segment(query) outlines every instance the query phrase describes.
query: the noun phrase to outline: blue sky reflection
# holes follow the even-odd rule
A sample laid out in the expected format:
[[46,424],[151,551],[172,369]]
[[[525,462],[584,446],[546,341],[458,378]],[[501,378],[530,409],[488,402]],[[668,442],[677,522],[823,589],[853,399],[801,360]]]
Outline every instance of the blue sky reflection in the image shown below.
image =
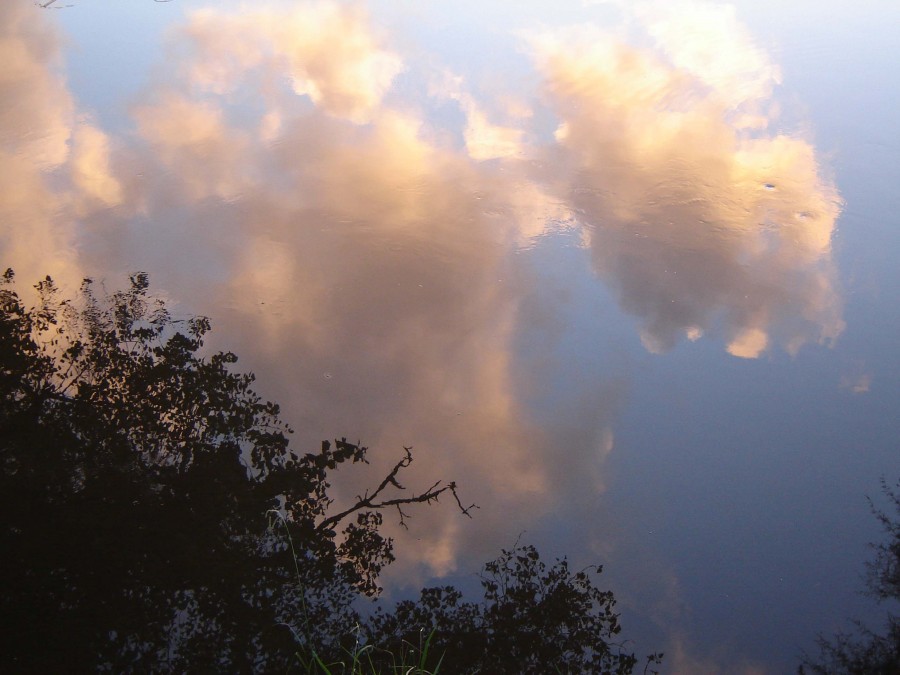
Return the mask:
[[0,7],[0,251],[23,283],[48,273],[71,285],[86,274],[114,281],[140,268],[180,307],[212,316],[218,339],[260,376],[261,391],[282,403],[302,445],[336,434],[360,438],[390,462],[402,444],[416,447],[414,479],[453,478],[483,507],[471,523],[445,508],[421,513],[397,536],[400,559],[387,577],[397,594],[436,575],[465,575],[524,532],[549,553],[603,564],[640,650],[667,650],[670,672],[786,672],[819,631],[830,632],[872,608],[855,594],[866,542],[878,533],[864,498],[878,491],[878,476],[897,477],[898,315],[895,309],[897,231],[898,121],[884,110],[896,98],[897,84],[878,64],[888,46],[889,7],[853,13],[847,25],[874,27],[865,40],[801,2],[786,16],[756,3],[571,3],[551,11],[542,4],[478,3],[428,8],[397,2],[201,6],[178,0],[122,12],[78,4],[57,13],[14,2]]

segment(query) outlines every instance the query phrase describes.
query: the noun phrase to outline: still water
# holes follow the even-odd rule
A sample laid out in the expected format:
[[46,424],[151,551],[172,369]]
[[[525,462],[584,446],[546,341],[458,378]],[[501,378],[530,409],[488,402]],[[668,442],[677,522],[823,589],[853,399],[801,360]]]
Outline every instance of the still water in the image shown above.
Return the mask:
[[[900,86],[896,71],[900,9],[892,2],[530,2],[222,2],[36,3],[10,0],[0,5],[0,256],[22,282],[50,274],[70,288],[89,275],[115,288],[137,269],[181,312],[210,315],[217,347],[235,350],[265,396],[281,402],[301,447],[335,435],[362,439],[384,467],[405,444],[415,447],[411,484],[453,479],[480,509],[470,522],[446,505],[420,511],[396,537],[398,560],[386,577],[389,597],[401,596],[439,576],[458,584],[517,538],[581,565],[601,561],[636,651],[666,651],[666,672],[789,673],[819,633],[832,634],[854,616],[878,625],[881,611],[859,593],[867,543],[880,534],[865,498],[900,476],[900,314],[897,310],[900,238]],[[351,496],[366,476],[348,476],[344,494]]]

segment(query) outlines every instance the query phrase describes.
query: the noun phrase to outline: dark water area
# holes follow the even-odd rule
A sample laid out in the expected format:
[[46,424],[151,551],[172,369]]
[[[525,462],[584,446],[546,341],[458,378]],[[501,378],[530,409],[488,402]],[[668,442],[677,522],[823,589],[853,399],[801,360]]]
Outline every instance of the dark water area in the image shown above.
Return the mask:
[[115,289],[140,269],[176,312],[211,317],[211,347],[235,351],[265,397],[279,402],[300,449],[343,435],[371,447],[372,466],[335,487],[348,500],[410,445],[416,452],[409,483],[456,480],[465,499],[481,506],[470,521],[445,504],[418,511],[406,530],[386,518],[399,558],[383,575],[387,598],[406,597],[427,582],[470,584],[479,565],[519,539],[579,566],[602,561],[604,583],[616,593],[625,631],[641,652],[666,651],[665,673],[781,673],[794,671],[802,653],[856,617],[878,626],[884,610],[860,594],[867,544],[881,535],[866,498],[882,503],[880,481],[900,478],[900,332],[898,248],[900,244],[900,87],[895,68],[900,10],[894,3],[657,2],[483,3],[196,2],[56,3],[47,9],[15,0],[0,8],[0,266],[14,268],[21,290],[48,273],[70,292],[88,275]]

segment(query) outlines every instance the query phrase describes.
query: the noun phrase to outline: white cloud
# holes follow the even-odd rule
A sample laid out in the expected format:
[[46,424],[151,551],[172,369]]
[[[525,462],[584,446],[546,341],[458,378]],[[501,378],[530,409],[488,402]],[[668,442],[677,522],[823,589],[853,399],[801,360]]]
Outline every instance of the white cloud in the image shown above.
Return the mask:
[[[184,30],[196,55],[189,65],[190,79],[195,85],[220,94],[232,91],[248,74],[273,73],[289,78],[294,94],[308,96],[322,111],[360,123],[367,122],[378,107],[396,75],[404,69],[401,59],[382,45],[383,39],[374,32],[364,10],[359,5],[330,2],[300,4],[288,12],[263,9],[227,13],[211,9],[194,12]],[[277,86],[277,80],[268,80],[268,87]]]
[[82,278],[76,218],[89,214],[92,210],[116,205],[122,197],[118,183],[110,173],[107,140],[103,132],[78,117],[76,104],[61,73],[60,38],[43,12],[21,3],[3,3],[0,9],[0,104],[0,249],[4,264],[13,266],[21,282],[27,286],[48,274],[64,286],[76,286]]
[[[685,14],[676,6],[658,15],[638,13],[657,45],[639,49],[613,35],[590,27],[551,30],[530,36],[537,66],[543,76],[546,97],[558,116],[557,145],[548,151],[544,178],[581,218],[597,273],[616,289],[622,309],[640,318],[642,343],[652,352],[666,352],[685,334],[721,334],[731,354],[752,359],[776,343],[793,353],[807,341],[830,342],[844,329],[831,260],[831,239],[841,204],[835,188],[821,173],[813,146],[803,138],[763,132],[764,123],[747,126],[746,119],[765,110],[778,71],[740,29],[731,12],[714,5],[689,3]],[[717,53],[715,60],[694,42],[698,35],[710,34]]]

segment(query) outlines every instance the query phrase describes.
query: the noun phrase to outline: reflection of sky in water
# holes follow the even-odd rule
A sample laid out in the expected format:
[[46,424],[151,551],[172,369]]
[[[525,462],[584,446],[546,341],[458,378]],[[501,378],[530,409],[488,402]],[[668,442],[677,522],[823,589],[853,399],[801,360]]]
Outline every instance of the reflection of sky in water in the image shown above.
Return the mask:
[[538,4],[477,3],[440,9],[403,3],[284,5],[282,9],[201,10],[177,2],[101,10],[81,5],[53,13],[9,3],[0,10],[0,178],[0,249],[23,281],[49,272],[64,281],[142,269],[182,307],[212,315],[218,334],[259,375],[262,392],[282,402],[302,444],[332,435],[357,436],[380,451],[415,445],[417,478],[454,477],[482,507],[474,522],[460,522],[448,508],[419,513],[409,534],[398,533],[399,575],[465,572],[525,531],[548,551],[583,561],[601,557],[639,649],[663,648],[674,670],[784,671],[818,631],[832,632],[848,614],[868,611],[854,592],[867,541],[876,533],[863,496],[877,492],[879,475],[897,476],[897,314],[894,308],[898,164],[895,84],[883,69],[891,20],[876,13],[794,7],[786,14],[756,3],[737,9],[700,3],[570,5],[550,15]]

